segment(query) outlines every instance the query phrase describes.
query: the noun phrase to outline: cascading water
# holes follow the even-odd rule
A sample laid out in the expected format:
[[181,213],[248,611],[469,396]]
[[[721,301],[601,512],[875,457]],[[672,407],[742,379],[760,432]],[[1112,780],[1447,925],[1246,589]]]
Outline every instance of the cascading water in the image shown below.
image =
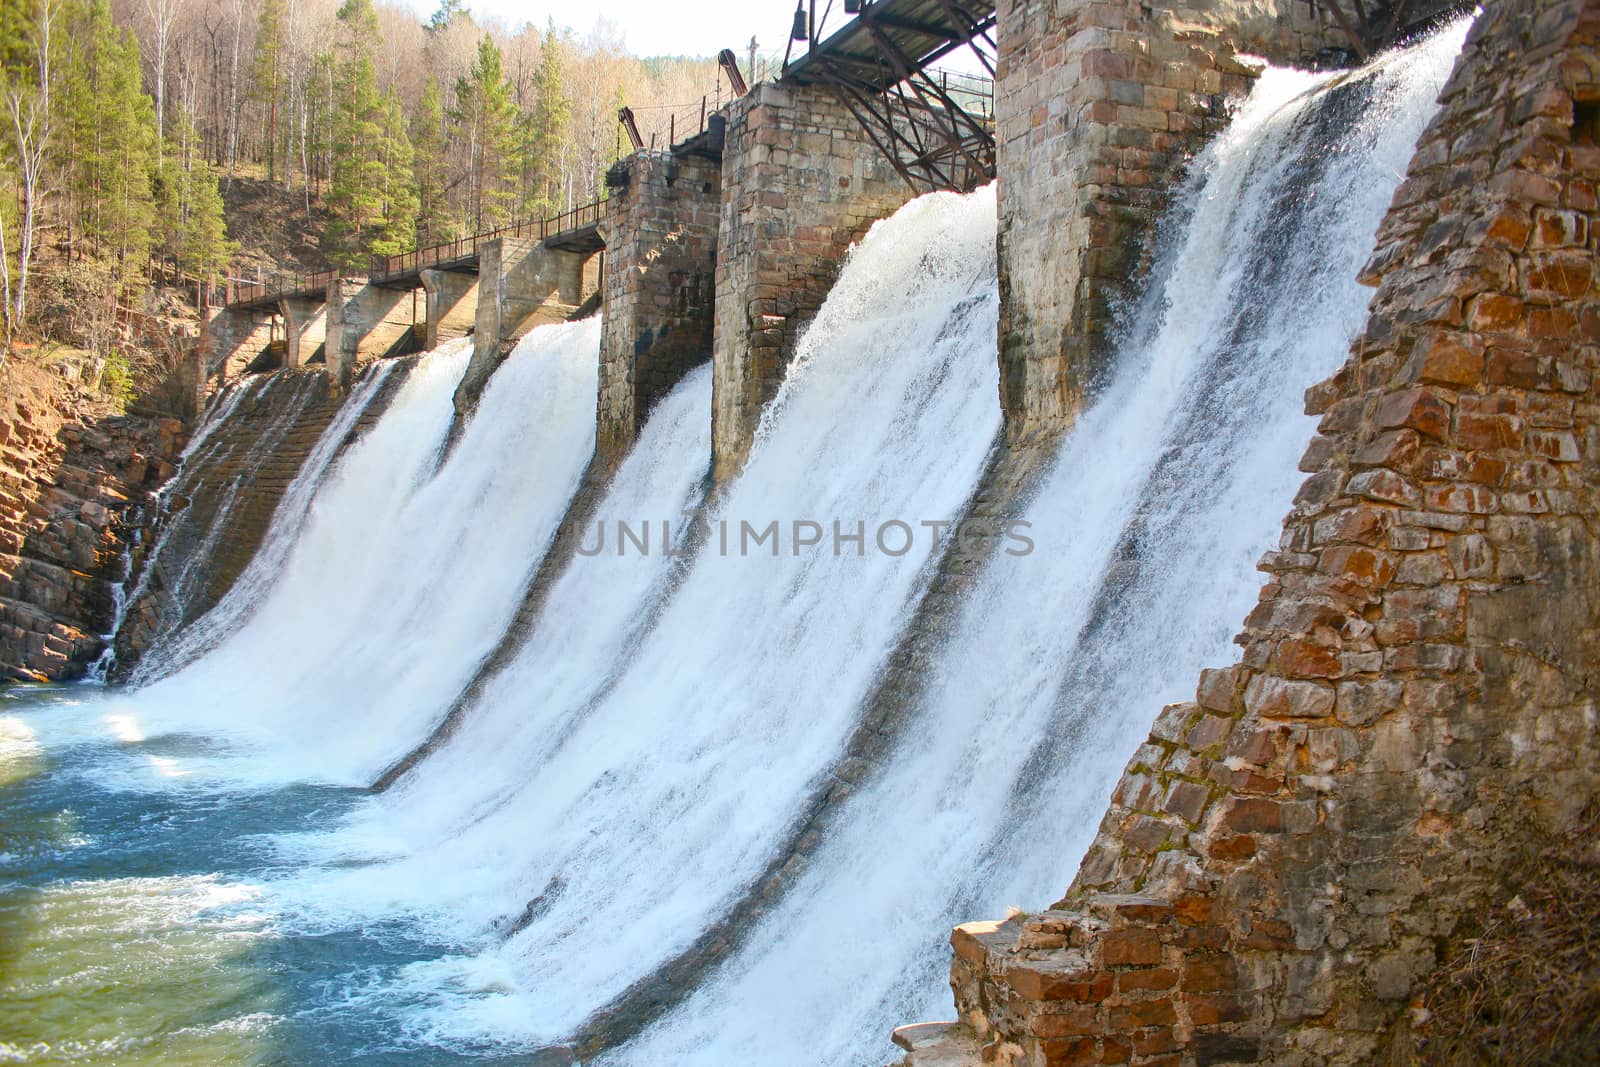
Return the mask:
[[[1229,639],[1260,585],[1251,563],[1274,539],[1309,431],[1299,393],[1340,365],[1368,298],[1352,281],[1462,38],[1459,30],[1342,80],[1272,71],[1196,166],[1106,389],[1080,420],[1029,506],[1031,554],[996,554],[958,614],[907,728],[758,915],[738,910],[754,879],[776,862],[810,799],[831,786],[851,730],[933,569],[932,527],[962,514],[996,437],[994,192],[922,198],[879,225],[853,254],[766,413],[746,471],[686,530],[684,513],[705,503],[711,374],[696,370],[655,408],[523,645],[485,685],[446,742],[378,797],[352,792],[429,733],[506,627],[575,490],[594,443],[596,323],[537,329],[494,376],[461,440],[444,456],[463,346],[425,356],[369,432],[287,497],[251,576],[192,634],[180,633],[149,669],[161,680],[128,694],[65,698],[0,719],[0,782],[26,831],[0,865],[51,907],[156,924],[163,938],[192,939],[210,971],[274,976],[195,997],[193,1024],[164,1046],[105,1040],[124,1059],[197,1041],[215,1057],[242,1060],[255,1040],[268,1060],[488,1061],[570,1038],[598,1011],[681,955],[708,926],[737,936],[735,952],[642,1033],[599,1057],[608,1066],[885,1063],[893,1024],[948,1015],[944,932],[952,922],[1048,902],[1066,886],[1118,775],[1164,701],[1186,697],[1200,668],[1230,660]],[[30,1034],[58,979],[0,977],[0,1059],[17,1047],[5,1024]],[[94,747],[83,723],[111,719],[123,744]],[[0,928],[26,907],[0,892]]]
[[[247,619],[230,609],[224,619],[236,629],[189,666],[136,693],[126,711],[145,731],[190,729],[248,740],[251,754],[235,763],[236,771],[268,781],[311,778],[361,785],[419,739],[489,651],[514,610],[522,581],[552,535],[593,448],[596,321],[536,329],[523,340],[493,379],[460,441],[439,464],[454,413],[451,398],[469,355],[465,341],[431,354],[410,374],[380,421],[348,453],[313,501],[302,522],[276,526],[262,554],[284,560],[275,576],[263,575],[241,589]],[[214,641],[202,624],[202,642]]]
[[[646,596],[667,568],[618,536],[618,523],[651,527],[651,554],[659,553],[663,523],[681,531],[690,477],[704,469],[708,376],[688,381],[650,427],[677,440],[641,442],[585,536],[586,548],[546,607],[542,626],[444,749],[423,763],[353,836],[378,835],[409,858],[316,881],[307,887],[317,909],[346,908],[350,917],[396,910],[428,915],[450,936],[467,938],[510,925],[516,933],[492,958],[443,961],[427,981],[463,994],[434,1025],[457,1030],[486,973],[514,974],[519,1015],[527,1040],[558,1040],[584,1021],[585,1015],[687,945],[761,869],[793,815],[828,777],[858,707],[930,572],[931,540],[907,549],[897,527],[884,550],[876,543],[882,523],[953,519],[969,497],[1000,423],[995,408],[993,191],[926,198],[875,228],[855,253],[799,349],[785,386],[761,428],[747,470],[713,512],[701,551],[669,598]],[[680,456],[668,493],[641,482],[657,454]],[[815,521],[825,538],[820,550],[794,548],[792,519]],[[699,417],[670,422],[686,390],[698,390]],[[848,539],[865,523],[865,540],[832,545],[835,519]],[[777,521],[779,543],[747,539]],[[653,623],[640,641],[634,622],[647,614]]]
[[[233,504],[256,477],[317,395],[318,385],[309,374],[284,377],[252,376],[230,386],[217,400],[213,414],[202,424],[184,450],[178,475],[162,487],[159,496],[163,511],[176,499],[186,504],[182,514],[165,519],[132,591],[127,594],[112,634],[115,638],[126,619],[126,610],[139,603],[159,573],[162,589],[156,644],[177,631],[187,619],[198,588],[205,583],[205,572],[218,540],[226,529]],[[275,391],[289,394],[262,433],[244,445],[231,434],[215,434],[241,406],[269,399]],[[198,515],[190,503],[204,492],[220,501],[214,511]],[[169,555],[179,558],[168,567]]]
[[[306,458],[278,504],[263,543],[222,599],[200,618],[157,641],[144,653],[130,679],[133,685],[145,685],[192,662],[238,628],[277,578],[314,497],[333,461],[396,367],[393,362],[382,362],[365,373]],[[206,422],[196,437],[196,444],[210,437],[236,406],[245,388],[236,386],[223,400],[216,415]],[[154,547],[152,564],[161,557],[164,540]],[[147,581],[155,567],[146,567],[141,580]],[[195,556],[195,565],[204,564],[205,551]],[[220,529],[222,516],[218,518],[212,530]],[[196,447],[192,443],[184,458]]]
[[1370,297],[1354,280],[1463,39],[1462,27],[1345,80],[1269,70],[1229,129],[1202,154],[1178,216],[1187,220],[1136,315],[1114,379],[1074,431],[1028,512],[1038,550],[1026,558],[997,555],[963,613],[914,737],[838,819],[824,849],[735,960],[660,1026],[604,1063],[880,1064],[896,1055],[886,1036],[901,1022],[950,1017],[946,931],[956,922],[1046,905],[1065,890],[1123,768],[1165,702],[1191,697],[1199,670],[1236,659],[1229,642],[1261,584],[1252,564],[1270,546],[1301,476],[1295,464],[1315,422],[1300,413],[1302,390],[1342,364]]

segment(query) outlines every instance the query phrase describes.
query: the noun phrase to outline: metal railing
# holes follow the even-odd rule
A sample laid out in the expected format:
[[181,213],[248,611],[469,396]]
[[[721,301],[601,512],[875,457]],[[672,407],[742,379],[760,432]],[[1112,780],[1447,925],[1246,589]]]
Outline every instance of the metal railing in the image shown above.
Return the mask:
[[642,114],[628,107],[619,110],[619,119],[634,151],[652,151],[669,149],[705,132],[709,117],[734,100],[732,92],[720,86],[715,92],[704,94],[696,104],[672,109],[652,109]]
[[542,240],[570,231],[595,225],[605,218],[608,208],[609,199],[603,199],[575,208],[543,221]]
[[[425,269],[477,257],[485,243],[507,237],[523,237],[544,240],[568,231],[596,224],[606,216],[608,200],[601,199],[549,218],[522,220],[505,226],[408,252],[372,260],[368,270],[368,277],[379,282],[415,273]],[[309,274],[278,273],[259,280],[244,282],[229,281],[226,304],[235,305],[323,291],[334,278],[355,273],[328,270]]]
[[995,85],[993,78],[942,68],[930,67],[920,73],[930,83],[938,86],[968,114],[976,118],[992,120],[994,116]]
[[261,280],[249,282],[230,282],[227,303],[231,305],[256,302],[270,296],[279,297],[324,291],[337,272],[332,269],[319,272],[298,274],[294,273],[278,273]]

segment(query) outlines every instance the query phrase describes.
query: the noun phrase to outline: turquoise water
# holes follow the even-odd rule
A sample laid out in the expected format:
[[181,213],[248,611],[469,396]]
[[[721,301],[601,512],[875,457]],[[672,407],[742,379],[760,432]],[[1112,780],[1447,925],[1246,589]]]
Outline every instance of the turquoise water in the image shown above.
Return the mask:
[[139,787],[169,768],[205,757],[211,742],[184,735],[122,741],[97,712],[105,695],[88,688],[13,689],[0,695],[0,1063],[63,1064],[487,1064],[527,1062],[515,1049],[488,1046],[448,1049],[433,1044],[409,1022],[428,1007],[425,992],[406,997],[405,968],[466,948],[420,940],[399,921],[321,932],[301,928],[274,910],[272,885],[283,873],[274,843],[279,835],[328,826],[361,799],[361,791],[308,785],[239,793],[197,783],[160,789]]

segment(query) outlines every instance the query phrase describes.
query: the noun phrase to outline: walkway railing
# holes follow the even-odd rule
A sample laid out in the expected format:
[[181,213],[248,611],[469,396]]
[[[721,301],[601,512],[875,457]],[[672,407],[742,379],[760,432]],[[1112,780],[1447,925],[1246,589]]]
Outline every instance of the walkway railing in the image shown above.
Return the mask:
[[[507,237],[519,237],[546,240],[556,235],[598,224],[606,215],[608,200],[602,199],[549,218],[530,219],[413,251],[372,260],[367,276],[379,282],[416,273],[423,269],[477,258],[484,243]],[[335,277],[349,272],[328,270],[309,274],[278,273],[258,281],[231,285],[227,301],[229,305],[245,304],[297,294],[323,291]]]
[[256,302],[269,296],[282,296],[324,291],[337,272],[332,270],[310,273],[278,273],[260,281],[240,283],[234,286],[228,300],[228,304],[239,304]]

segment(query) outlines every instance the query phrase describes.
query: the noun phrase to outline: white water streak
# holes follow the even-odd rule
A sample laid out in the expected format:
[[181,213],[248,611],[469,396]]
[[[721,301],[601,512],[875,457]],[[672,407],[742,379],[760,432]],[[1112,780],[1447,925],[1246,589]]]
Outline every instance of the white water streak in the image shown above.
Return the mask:
[[294,528],[276,531],[283,565],[243,624],[190,666],[133,695],[132,703],[149,721],[145,732],[185,729],[244,738],[249,752],[216,772],[266,782],[302,778],[361,785],[423,737],[502,633],[518,602],[523,581],[550,540],[593,447],[597,322],[543,327],[528,334],[494,377],[446,463],[437,463],[453,418],[452,395],[469,356],[464,342],[427,356],[409,376],[378,423],[345,454]]
[[1370,298],[1353,280],[1459,47],[1460,33],[1388,61],[1376,75],[1372,101],[1357,121],[1315,122],[1340,106],[1312,90],[1327,79],[1270,71],[1229,129],[1203,155],[1188,209],[1192,214],[1163,289],[1147,302],[1117,379],[1080,422],[1029,513],[1039,551],[1027,558],[996,557],[928,689],[933,695],[916,736],[851,805],[797,885],[757,929],[745,950],[654,1032],[604,1061],[608,1065],[763,1063],[772,1067],[885,1063],[898,1055],[886,1039],[894,1026],[919,1019],[950,1018],[947,930],[957,922],[1046,906],[1065,890],[1120,773],[1164,702],[1191,697],[1198,670],[1237,658],[1229,639],[1256,597],[1255,559],[1272,544],[1299,478],[1295,463],[1314,422],[1299,413],[1301,391],[1341,365]]

